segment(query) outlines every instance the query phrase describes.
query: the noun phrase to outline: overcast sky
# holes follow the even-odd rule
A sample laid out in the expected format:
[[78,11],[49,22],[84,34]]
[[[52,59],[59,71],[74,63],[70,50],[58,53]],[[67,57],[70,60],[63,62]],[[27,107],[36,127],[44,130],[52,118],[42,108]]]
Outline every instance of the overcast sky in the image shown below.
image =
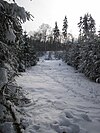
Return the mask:
[[33,1],[27,0],[16,0],[16,1],[20,6],[24,6],[26,10],[30,11],[33,15],[34,17],[34,21],[32,22],[26,22],[24,25],[24,30],[28,31],[26,32],[37,30],[39,26],[43,23],[48,24],[49,24],[53,29],[55,25],[55,21],[59,22],[58,23],[58,26],[60,30],[62,29],[63,21],[63,20],[65,16],[66,15],[68,19],[68,23],[69,27],[68,28],[68,32],[72,33],[74,35],[78,35],[78,30],[77,23],[79,22],[80,16],[84,16],[85,13],[91,13],[93,18],[94,18],[96,22],[96,26],[97,30],[99,29],[100,21],[100,0],[31,0]]

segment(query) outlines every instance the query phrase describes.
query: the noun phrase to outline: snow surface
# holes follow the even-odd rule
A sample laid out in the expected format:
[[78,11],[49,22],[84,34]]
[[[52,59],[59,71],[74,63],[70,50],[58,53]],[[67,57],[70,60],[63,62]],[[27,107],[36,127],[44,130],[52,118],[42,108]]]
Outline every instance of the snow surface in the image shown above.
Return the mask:
[[[83,74],[79,73],[71,67],[66,64],[60,60],[40,60],[40,62],[35,66],[29,69],[24,73],[22,73],[22,76],[16,78],[18,85],[22,86],[24,92],[29,99],[31,99],[31,103],[26,105],[24,108],[26,115],[23,119],[23,124],[26,128],[25,133],[100,133],[100,84],[96,83],[93,82],[86,78]],[[26,119],[27,121],[24,120]]]

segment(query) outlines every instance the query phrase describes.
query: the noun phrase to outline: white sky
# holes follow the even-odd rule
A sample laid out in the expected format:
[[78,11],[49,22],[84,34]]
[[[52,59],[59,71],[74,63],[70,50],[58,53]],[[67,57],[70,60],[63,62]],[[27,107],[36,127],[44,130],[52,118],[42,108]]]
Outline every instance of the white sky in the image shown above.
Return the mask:
[[26,32],[37,30],[39,26],[43,23],[48,24],[49,24],[53,29],[55,25],[55,21],[57,21],[59,29],[62,30],[63,20],[65,16],[66,15],[68,19],[68,23],[69,27],[68,28],[68,32],[72,33],[74,35],[78,35],[78,30],[77,23],[79,22],[80,16],[84,16],[85,13],[91,13],[93,18],[94,18],[96,22],[96,26],[97,30],[99,29],[100,21],[100,0],[31,0],[33,1],[27,0],[16,0],[16,1],[20,6],[24,6],[26,10],[31,12],[31,14],[35,17],[33,22],[26,22],[23,27],[24,27],[24,30],[28,31]]

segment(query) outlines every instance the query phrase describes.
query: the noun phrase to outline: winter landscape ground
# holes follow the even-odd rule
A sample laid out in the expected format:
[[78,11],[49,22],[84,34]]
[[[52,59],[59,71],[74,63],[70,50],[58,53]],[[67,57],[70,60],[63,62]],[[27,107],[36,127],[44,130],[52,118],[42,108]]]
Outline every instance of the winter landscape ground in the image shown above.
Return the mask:
[[16,78],[16,80],[17,84],[23,87],[23,92],[25,93],[26,97],[30,99],[31,103],[27,104],[27,106],[24,106],[23,109],[25,113],[24,120],[25,118],[25,123],[23,122],[24,126],[26,126],[26,128],[25,132],[28,133],[100,133],[100,84],[96,83],[93,82],[88,79],[82,74],[72,68],[60,60],[45,60],[41,59],[36,66],[29,68],[28,69],[25,73],[22,73],[22,76]]
[[[61,0],[57,1],[51,0],[46,1],[46,0],[0,0],[0,133],[100,133],[100,28],[97,27],[96,22],[100,17],[98,13],[100,12],[98,6],[100,2],[94,0],[86,2],[82,1],[76,0],[72,8],[72,1],[68,2],[68,0]],[[25,21],[30,25],[24,27]],[[78,28],[76,33],[74,27]],[[34,29],[40,24],[37,30]],[[28,34],[29,27],[31,27],[31,32],[30,30]],[[98,23],[100,26],[100,19]],[[31,21],[33,23],[30,23],[27,21]],[[68,10],[68,8],[73,10]],[[70,22],[72,21],[74,25]],[[75,22],[77,19],[77,23]],[[32,26],[33,24],[35,28]]]

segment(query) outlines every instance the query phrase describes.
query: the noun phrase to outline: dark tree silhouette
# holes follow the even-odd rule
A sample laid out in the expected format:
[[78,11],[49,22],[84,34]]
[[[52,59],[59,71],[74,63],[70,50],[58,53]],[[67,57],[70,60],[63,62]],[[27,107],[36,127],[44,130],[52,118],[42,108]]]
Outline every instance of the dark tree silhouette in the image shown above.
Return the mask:
[[55,24],[55,28],[53,29],[54,41],[55,42],[59,42],[59,35],[60,37],[59,29],[56,21]]
[[63,24],[62,33],[64,37],[65,40],[65,44],[67,40],[67,35],[68,23],[66,15],[63,21]]

